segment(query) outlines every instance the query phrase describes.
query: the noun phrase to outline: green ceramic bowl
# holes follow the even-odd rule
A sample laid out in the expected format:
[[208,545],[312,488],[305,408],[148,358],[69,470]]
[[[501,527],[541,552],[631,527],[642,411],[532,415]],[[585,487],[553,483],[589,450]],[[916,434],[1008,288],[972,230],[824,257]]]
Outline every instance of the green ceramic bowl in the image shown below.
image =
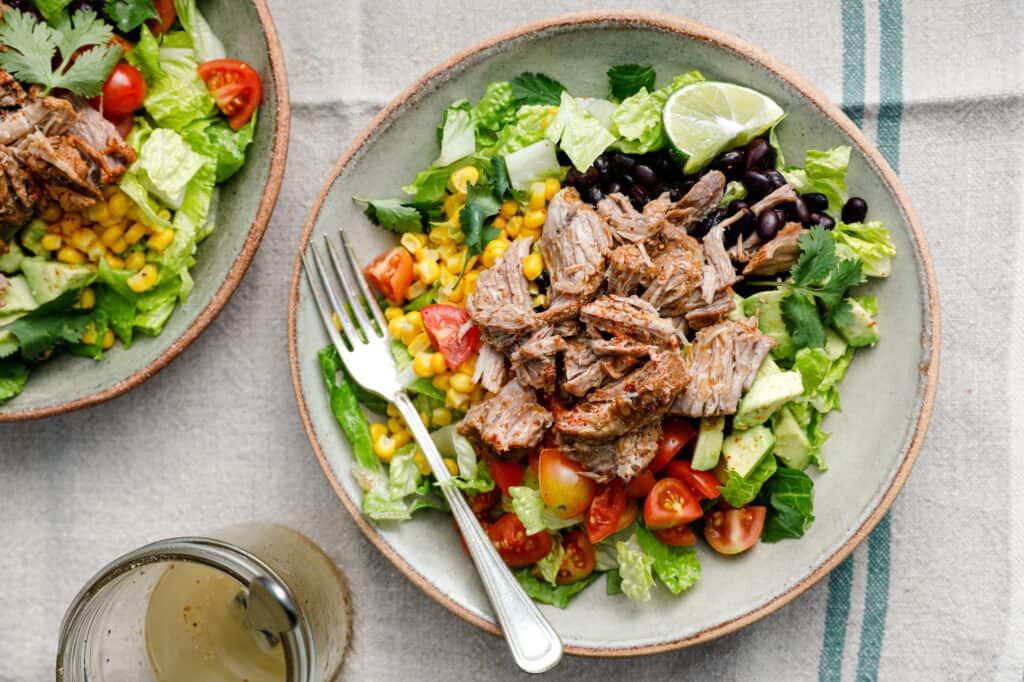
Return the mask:
[[187,301],[176,310],[159,337],[139,336],[130,349],[119,346],[96,361],[65,354],[34,368],[22,394],[0,407],[0,422],[40,418],[95,405],[130,390],[158,372],[187,347],[213,321],[236,289],[259,245],[277,199],[285,168],[290,120],[285,64],[274,25],[265,0],[208,0],[199,6],[232,57],[248,62],[262,75],[263,95],[255,136],[245,166],[222,187],[218,229],[199,246],[196,266],[191,270],[196,284]]
[[[802,593],[846,557],[878,522],[905,481],[924,435],[937,380],[938,312],[935,283],[923,232],[893,171],[859,131],[826,97],[786,66],[736,37],[685,20],[630,12],[571,15],[530,25],[498,36],[452,58],[420,79],[388,106],[350,146],[330,176],[310,215],[303,240],[344,227],[366,261],[394,242],[393,236],[371,226],[351,197],[400,195],[400,186],[436,157],[435,128],[444,108],[454,99],[479,97],[488,81],[505,79],[524,71],[542,71],[562,81],[577,95],[602,95],[606,92],[606,68],[618,63],[651,63],[663,78],[690,68],[700,69],[709,79],[726,80],[755,88],[774,98],[788,113],[779,131],[787,158],[800,162],[805,149],[852,145],[849,186],[870,203],[872,215],[890,227],[898,252],[892,277],[870,287],[880,300],[882,339],[876,348],[859,353],[843,385],[843,411],[827,416],[829,471],[815,477],[816,520],[803,539],[760,545],[738,557],[724,557],[702,547],[703,577],[693,589],[675,598],[660,588],[651,602],[641,604],[606,596],[601,584],[586,590],[564,610],[542,607],[571,653],[598,656],[646,654],[686,646],[728,633],[761,618]],[[342,502],[371,541],[409,579],[452,612],[489,631],[498,631],[484,592],[446,516],[430,512],[402,525],[372,525],[360,515],[349,447],[331,414],[315,354],[328,341],[296,260],[290,310],[289,347],[298,405],[315,453]]]

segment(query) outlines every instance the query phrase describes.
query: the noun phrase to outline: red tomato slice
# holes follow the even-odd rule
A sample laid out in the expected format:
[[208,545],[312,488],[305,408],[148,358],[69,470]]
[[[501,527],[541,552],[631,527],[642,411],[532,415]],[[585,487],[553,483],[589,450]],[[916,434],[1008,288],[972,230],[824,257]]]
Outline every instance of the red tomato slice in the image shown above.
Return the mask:
[[626,502],[618,522],[612,532],[616,533],[627,528],[635,522],[639,515],[639,504],[636,500],[627,498]]
[[631,479],[626,488],[627,495],[631,498],[640,499],[646,497],[655,483],[655,478],[653,473],[649,469],[645,469]]
[[474,354],[480,347],[480,333],[478,328],[472,321],[468,311],[464,308],[448,304],[432,304],[420,309],[424,329],[434,348],[443,354],[447,368],[454,371]]
[[489,472],[495,483],[504,495],[508,496],[510,487],[522,485],[524,472],[521,464],[517,462],[508,462],[484,458]]
[[488,535],[504,561],[509,566],[515,568],[530,566],[546,556],[551,550],[553,543],[551,536],[546,530],[532,535],[527,535],[523,524],[515,514],[509,513],[502,516],[488,531]]
[[719,482],[716,476],[709,472],[693,470],[690,460],[673,460],[663,469],[663,473],[670,477],[678,479],[686,484],[705,498],[714,499],[720,495]]
[[[469,556],[471,556],[469,552],[468,547],[465,542],[462,532],[455,520],[454,516],[451,517],[452,524],[459,538],[462,549]],[[492,524],[488,518],[478,516],[477,518],[485,532],[488,532]]]
[[663,478],[658,481],[645,500],[644,513],[645,523],[651,530],[660,530],[688,523],[701,517],[703,513],[699,503],[699,496],[685,484],[675,478]]
[[652,473],[657,473],[678,454],[681,449],[696,435],[697,429],[688,420],[673,418],[665,420],[662,424],[662,436],[658,445],[658,452],[648,467]]
[[467,500],[473,512],[478,516],[488,511],[500,501],[501,493],[500,488],[496,487],[489,491],[477,493],[468,496]]
[[596,554],[591,543],[583,531],[577,529],[568,532],[563,541],[563,547],[565,551],[564,557],[557,574],[556,580],[557,584],[568,584],[576,582],[585,578],[592,573],[596,566]]
[[141,73],[134,67],[125,63],[119,63],[114,68],[103,85],[100,105],[105,116],[111,119],[132,113],[141,107],[146,95],[146,83]]
[[579,463],[565,455],[559,449],[545,448],[540,451],[538,463],[538,475],[540,492],[546,506],[559,518],[569,519],[586,511],[595,495],[597,485],[594,480],[584,475],[584,469]]
[[371,285],[379,291],[392,303],[399,305],[403,302],[413,279],[413,263],[411,255],[403,248],[397,247],[380,255],[364,268],[364,274]]
[[651,531],[657,538],[664,543],[673,546],[687,546],[695,544],[696,537],[692,530],[686,525],[680,525],[671,528]]
[[158,36],[167,31],[173,24],[176,18],[176,11],[173,0],[154,0],[153,4],[156,11],[159,16],[159,20],[151,19],[145,22],[147,26],[154,35]]
[[252,117],[260,102],[262,88],[259,75],[253,68],[244,62],[231,59],[220,59],[206,62],[198,66],[198,72],[216,102],[218,107],[228,118],[230,127],[236,131],[242,128]]
[[585,525],[589,539],[592,543],[596,543],[616,531],[626,506],[626,497],[625,488],[621,481],[617,479],[600,486],[592,502],[585,518]]
[[737,554],[747,550],[759,541],[762,532],[766,514],[766,506],[748,506],[739,509],[715,510],[710,513],[705,523],[705,540],[719,553],[729,555]]

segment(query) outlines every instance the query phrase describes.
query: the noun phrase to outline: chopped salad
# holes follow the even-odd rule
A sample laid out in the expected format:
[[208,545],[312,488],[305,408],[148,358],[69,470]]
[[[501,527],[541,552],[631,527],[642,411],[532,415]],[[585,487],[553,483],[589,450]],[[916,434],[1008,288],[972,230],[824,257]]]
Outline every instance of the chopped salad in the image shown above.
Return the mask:
[[[838,388],[857,351],[879,340],[877,301],[854,290],[869,277],[888,277],[895,251],[885,226],[867,219],[867,202],[846,192],[850,147],[805,151],[803,165],[786,164],[776,134],[784,110],[760,92],[688,71],[659,88],[651,66],[612,66],[606,96],[573,94],[549,75],[529,73],[488,85],[477,102],[452,102],[437,126],[438,159],[403,188],[405,198],[356,198],[372,222],[399,235],[399,244],[366,266],[365,274],[380,293],[397,366],[447,465],[504,560],[534,599],[561,607],[603,574],[607,593],[645,601],[658,589],[678,595],[698,582],[704,545],[721,554],[747,553],[759,543],[802,537],[813,525],[813,470],[826,470],[824,416],[841,406]],[[378,522],[408,521],[419,509],[446,509],[427,464],[396,409],[349,380],[333,346],[318,354],[333,411],[353,449],[364,514]]]
[[0,405],[21,393],[32,368],[62,350],[98,360],[119,341],[128,348],[137,334],[159,335],[177,306],[190,294],[197,245],[217,228],[218,187],[242,168],[253,136],[261,93],[260,77],[248,64],[231,59],[193,0],[136,0],[0,2],[0,232]]

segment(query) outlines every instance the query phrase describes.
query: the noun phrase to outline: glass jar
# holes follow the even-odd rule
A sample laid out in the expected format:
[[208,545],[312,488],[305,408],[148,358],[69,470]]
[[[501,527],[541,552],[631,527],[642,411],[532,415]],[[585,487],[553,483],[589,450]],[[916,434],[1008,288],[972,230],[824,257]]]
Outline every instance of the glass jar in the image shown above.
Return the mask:
[[216,532],[216,537],[184,537],[158,541],[119,557],[96,574],[74,599],[61,624],[56,671],[57,682],[173,682],[190,679],[241,678],[303,682],[330,682],[340,669],[351,635],[351,606],[345,579],[331,560],[310,540],[294,530],[272,524],[247,524]]

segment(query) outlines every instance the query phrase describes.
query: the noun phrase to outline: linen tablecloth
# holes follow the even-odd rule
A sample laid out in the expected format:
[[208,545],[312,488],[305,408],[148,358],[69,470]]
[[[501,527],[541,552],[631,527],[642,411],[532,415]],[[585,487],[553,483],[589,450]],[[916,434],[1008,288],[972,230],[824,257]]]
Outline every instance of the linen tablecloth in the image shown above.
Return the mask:
[[[740,632],[703,646],[647,658],[608,661],[566,658],[551,679],[808,679],[1021,680],[1024,676],[1024,439],[1022,360],[1024,354],[1022,196],[1024,81],[1021,57],[1022,5],[1016,2],[944,0],[844,0],[840,2],[681,2],[636,3],[737,33],[789,63],[846,108],[900,173],[927,231],[939,277],[943,335],[940,387],[928,437],[908,483],[884,521],[850,559],[798,600]],[[202,532],[245,520],[267,519],[293,526],[314,538],[347,572],[355,600],[355,638],[342,680],[498,680],[518,677],[503,642],[459,620],[416,590],[374,550],[347,516],[322,475],[299,423],[288,373],[285,330],[288,283],[301,225],[330,166],[350,140],[389,99],[440,59],[489,35],[527,21],[585,7],[563,0],[468,3],[385,0],[272,0],[271,5],[285,51],[293,104],[292,140],[286,179],[267,237],[234,298],[213,326],[172,365],[131,394],[91,410],[0,430],[0,681],[51,679],[59,621],[71,597],[96,569],[121,552],[162,537]]]

